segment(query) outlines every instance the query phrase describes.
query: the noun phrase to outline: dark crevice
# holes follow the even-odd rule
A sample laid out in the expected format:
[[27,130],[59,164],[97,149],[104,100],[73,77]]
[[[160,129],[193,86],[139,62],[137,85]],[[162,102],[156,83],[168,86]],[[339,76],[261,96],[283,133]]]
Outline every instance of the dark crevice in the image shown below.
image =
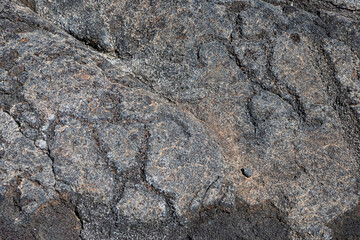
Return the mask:
[[[99,46],[99,45],[87,38],[82,38],[78,36],[73,32],[71,30],[67,30],[62,26],[60,26],[60,28],[70,35],[70,36],[79,41],[90,48],[94,51],[107,54],[112,57],[114,57],[115,52],[107,51]],[[63,33],[59,32],[57,29],[47,22],[44,18],[40,17],[43,21],[41,25],[40,22],[38,22],[32,21],[32,18],[31,18],[24,20],[20,17],[22,16],[17,15],[17,19],[14,21],[16,21],[21,22],[34,27],[44,30],[53,34],[63,35]],[[30,9],[34,13],[39,15],[36,9],[36,4],[31,0],[16,0],[23,4]],[[0,17],[3,18],[7,19],[11,21],[15,20],[8,18],[4,17]]]
[[[231,45],[231,40],[229,45],[224,39],[217,39],[213,37],[209,37],[209,39],[218,41],[226,45],[229,50],[229,54],[241,71],[247,75],[254,85],[277,96],[290,105],[298,115],[301,122],[306,124],[307,118],[304,106],[295,90],[281,84],[276,78],[271,69],[271,63],[270,58],[272,49],[269,49],[267,64],[267,78],[271,83],[267,85],[256,79],[255,74],[248,68],[242,64]],[[328,83],[329,88],[335,91],[336,94],[329,93],[329,96],[335,97],[334,107],[343,123],[348,137],[348,141],[356,150],[357,155],[359,160],[360,152],[360,131],[357,119],[353,109],[349,105],[350,100],[336,77],[336,71],[329,55],[322,47],[321,50],[323,54],[331,74],[330,74],[332,81]],[[165,193],[148,182],[146,174],[146,165],[149,160],[148,157],[150,132],[146,121],[140,123],[144,123],[144,139],[139,154],[139,159],[140,167],[137,171],[143,184],[153,192],[165,199],[171,216],[178,222],[174,202],[175,197],[170,194]],[[92,135],[99,154],[104,158],[108,167],[114,174],[116,186],[121,185],[120,181],[115,163],[110,161],[107,157],[107,151],[105,146],[101,141],[92,125],[91,124]],[[178,103],[170,97],[156,89],[150,80],[138,73],[133,73],[136,79],[150,87],[151,91],[168,102],[181,108]],[[73,33],[68,31],[73,37],[89,46],[98,52],[107,53],[95,43],[85,38],[80,38]],[[257,119],[252,110],[252,100],[249,98],[246,105],[250,120],[254,127],[256,133],[258,126]],[[340,9],[347,16],[349,16],[348,11],[359,15],[359,11],[346,9],[342,6],[338,6],[328,1],[325,3],[333,6],[323,8],[329,10]],[[296,6],[310,12],[315,13],[316,9],[312,10],[313,6],[309,1],[304,1],[300,3],[295,3]],[[56,181],[54,165],[55,160],[51,153],[50,148],[46,150],[41,150],[52,160],[52,170]],[[266,216],[266,218],[273,219],[281,225],[287,220],[282,216],[276,214],[276,216]],[[74,212],[81,224],[81,230],[85,227],[79,211],[76,207]],[[211,187],[221,178],[217,177],[207,188],[202,200],[202,204],[205,197]],[[119,194],[115,194],[113,201],[115,204],[121,197],[120,193],[124,190],[120,188]],[[265,1],[276,5],[280,1],[271,0]],[[279,212],[281,211],[273,206],[270,206],[271,211]],[[308,173],[304,166],[298,165],[303,172]],[[90,123],[89,119],[81,119],[82,123]],[[250,218],[254,217],[247,211],[244,215]],[[188,234],[187,239],[193,239],[192,234]],[[21,124],[14,119],[18,125],[21,132]],[[327,73],[324,72],[325,79],[329,79]],[[33,24],[45,30],[40,24]],[[200,59],[199,52],[197,52],[197,58]],[[124,120],[124,121],[135,122],[132,120]],[[215,210],[222,212],[220,208]],[[183,123],[181,126],[186,130]],[[287,5],[291,1],[286,1]],[[195,118],[197,114],[192,114]],[[47,137],[47,141],[52,138]],[[218,147],[222,145],[217,143]],[[208,41],[207,37],[204,41]],[[358,16],[354,15],[355,19]],[[120,54],[117,55],[120,59]],[[250,209],[250,207],[246,208],[243,209]],[[118,123],[119,121],[113,121]]]
[[254,134],[256,135],[258,131],[258,121],[256,117],[253,112],[253,106],[252,106],[253,104],[252,99],[255,94],[253,94],[246,102],[246,109],[248,113],[250,120],[254,128]]
[[196,47],[196,60],[199,64],[201,68],[205,66],[205,64],[202,59],[200,55],[201,47],[201,45],[200,45]]
[[[152,92],[156,95],[159,96],[173,106],[175,106],[180,110],[183,112],[192,116],[199,121],[200,124],[206,128],[204,129],[211,129],[206,126],[208,126],[206,122],[197,116],[197,114],[190,112],[183,107],[174,100],[169,97],[165,94],[156,90],[151,81],[141,74],[133,72],[134,77],[149,87],[151,91]],[[192,135],[187,131],[187,127],[183,124],[175,119],[175,120],[179,125],[179,126],[183,127],[185,135],[189,137]],[[221,145],[217,142],[216,137],[211,137],[220,148]],[[224,159],[226,159],[225,156],[221,149],[221,154]],[[151,122],[153,120],[148,120],[147,123]],[[212,134],[211,130],[206,130]],[[174,120],[174,118],[169,118],[173,120]]]
[[[279,83],[279,82],[274,74],[271,69],[272,67],[271,65],[272,47],[267,48],[266,55],[266,68],[267,70],[265,82],[260,81],[252,71],[242,63],[235,52],[234,47],[228,49],[229,54],[241,71],[247,75],[250,81],[264,91],[269,92],[277,96],[285,102],[289,104],[298,115],[301,123],[306,123],[307,119],[306,118],[306,114],[305,109],[301,101],[300,102],[300,97],[295,91],[291,89],[287,86]],[[250,119],[254,126],[258,126],[254,117],[249,111]],[[269,46],[273,46],[269,39],[267,40]],[[248,99],[247,107],[248,111],[250,106]]]
[[[56,180],[57,182],[54,164],[55,159],[54,158],[51,154],[49,147],[49,140],[46,141],[47,147],[46,149],[42,149],[36,145],[34,140],[33,139],[28,137],[23,133],[22,129],[21,122],[12,116],[9,111],[3,109],[3,111],[11,117],[17,125],[20,133],[22,134],[22,136],[31,141],[34,147],[38,149],[38,150],[46,155],[51,161],[51,167],[54,178],[55,183],[53,187],[53,191],[54,190],[56,194],[60,195],[60,194],[56,188]],[[41,187],[41,188],[45,190],[46,188],[41,183],[36,180],[29,180],[36,183]]]
[[244,65],[243,65],[241,61],[238,57],[235,51],[235,50],[234,46],[231,45],[231,43],[227,45],[227,49],[229,56],[235,63],[241,71],[245,74],[246,74],[252,81],[254,77],[255,79],[255,75],[251,73],[251,71]]
[[49,158],[51,159],[51,163],[52,171],[54,176],[55,182],[54,188],[56,192],[58,192],[56,189],[56,182],[57,180],[55,168],[55,159],[51,152],[51,149],[50,144],[55,134],[55,128],[56,126],[59,122],[59,118],[56,114],[56,118],[50,123],[46,133],[46,137],[47,149],[45,150],[44,151]]
[[352,12],[358,15],[359,17],[360,15],[360,10],[355,9],[351,9],[345,6],[347,5],[343,4],[339,4],[339,5],[334,3],[333,1],[326,1],[326,3],[327,3],[334,7],[334,9],[339,10],[343,9],[344,10]]
[[152,185],[147,179],[146,172],[146,165],[148,161],[148,150],[150,146],[150,136],[151,138],[150,131],[145,123],[143,131],[144,133],[144,139],[141,145],[141,148],[139,152],[140,166],[140,176],[143,184],[154,193],[159,196],[163,197],[167,205],[169,213],[172,219],[176,222],[178,222],[178,217],[176,213],[175,205],[175,196],[169,193],[166,193]]
[[212,186],[214,186],[214,185],[221,177],[222,176],[217,176],[215,180],[210,183],[205,191],[204,195],[203,196],[201,202],[202,208],[206,207],[204,205],[204,201],[206,197],[207,193],[208,193]]
[[[173,99],[165,94],[157,90],[156,89],[151,81],[141,74],[140,73],[132,72],[132,75],[139,81],[149,87],[151,92],[165,100],[169,103],[176,106],[181,110],[191,115],[200,121],[201,125],[205,123],[194,114],[186,110]],[[96,44],[92,42],[87,39],[80,38],[74,33],[70,31],[67,31],[68,34],[79,41],[87,45],[95,51],[108,54],[108,55],[113,57],[112,55],[102,49]],[[228,40],[214,35],[212,34],[206,34],[208,35],[203,35],[201,39],[200,38],[200,43],[203,43],[212,41],[216,41],[221,43],[225,45],[227,45]],[[82,122],[87,122],[84,118]],[[111,81],[112,82],[118,84],[117,82]],[[52,30],[53,33],[56,30]],[[43,27],[39,26],[37,26],[41,28]],[[121,59],[119,56],[117,58]],[[103,75],[106,77],[105,73]],[[36,5],[35,8],[36,10]],[[217,144],[220,146],[218,143]]]
[[183,131],[184,135],[188,138],[191,138],[192,135],[187,124],[177,117],[171,114],[160,114],[159,118],[169,119],[170,120],[177,124]]
[[143,75],[139,73],[132,72],[133,76],[142,83],[146,85],[150,88],[151,92],[158,96],[159,96],[164,99],[168,102],[172,104],[173,105],[178,105],[177,102],[172,99],[164,94],[164,93],[157,91],[153,85],[152,81],[151,81],[148,79]]
[[[62,28],[65,31],[74,38],[76,39],[87,46],[88,46],[92,49],[97,52],[108,54],[108,55],[113,56],[115,52],[108,51],[105,49],[101,47],[95,42],[90,39],[91,38],[84,37],[80,37],[75,33],[73,31]],[[118,58],[120,59],[119,56]]]
[[86,124],[89,128],[91,132],[91,136],[96,148],[98,153],[105,163],[107,167],[110,171],[113,177],[114,183],[113,192],[113,196],[111,202],[113,206],[111,209],[110,216],[113,220],[114,225],[112,223],[108,232],[108,237],[111,238],[112,231],[113,233],[118,227],[119,220],[118,211],[116,208],[116,204],[120,201],[123,196],[124,190],[124,184],[122,178],[123,173],[117,167],[115,162],[110,159],[107,155],[110,150],[105,142],[99,137],[97,129],[93,125],[92,123],[86,122]]
[[[38,28],[50,33],[62,35],[59,31],[55,30],[57,29],[51,25],[43,20],[43,19],[41,19],[42,21],[37,22],[35,19],[36,18],[28,18],[24,19],[16,13],[16,17],[17,18],[13,19],[8,16],[4,15],[0,16],[0,19],[5,19],[10,21],[11,22],[18,22],[26,24],[26,25]],[[9,10],[11,7],[7,6]],[[29,8],[31,11],[33,10]],[[14,17],[13,15],[12,17]]]
[[15,196],[12,197],[12,202],[14,207],[18,213],[21,213],[22,211],[22,207],[20,203],[20,196],[21,194],[17,188],[16,188],[15,192]]
[[57,182],[55,167],[55,159],[52,155],[50,149],[47,149],[46,153],[47,155],[51,160],[52,165],[51,163],[52,172],[54,176],[55,183],[54,187],[55,191],[57,191],[56,188],[56,180]]
[[272,64],[273,48],[272,44],[268,39],[269,48],[267,48],[266,65],[267,76],[270,80],[271,81],[271,85],[267,87],[263,84],[261,82],[257,82],[258,86],[260,86],[263,90],[268,91],[273,94],[277,96],[285,102],[289,104],[298,115],[299,116],[300,124],[302,123],[306,123],[306,114],[305,109],[301,101],[299,96],[296,92],[296,91],[291,89],[285,84],[281,84],[280,82],[275,75],[272,69]]
[[80,228],[79,234],[79,238],[82,239],[83,239],[82,234],[82,232],[84,228],[84,223],[83,221],[80,213],[76,206],[75,205],[74,213],[77,218],[78,222],[79,221],[81,229]]
[[319,52],[324,60],[326,67],[320,67],[323,79],[328,79],[328,81],[324,81],[329,97],[335,100],[333,104],[333,107],[343,124],[344,129],[346,133],[346,139],[355,152],[355,156],[360,164],[360,133],[359,120],[356,114],[351,106],[351,100],[341,83],[336,76],[337,72],[334,64],[329,53],[324,49],[324,45],[320,43],[319,48]]
[[96,129],[91,125],[93,124],[87,124],[91,132],[91,136],[92,138],[98,153],[105,162],[107,167],[109,168],[112,175],[114,179],[115,184],[114,188],[115,194],[114,192],[113,203],[115,204],[121,199],[123,191],[122,188],[122,181],[120,175],[119,169],[117,167],[115,162],[110,160],[107,155],[109,151],[108,147],[106,145],[101,139],[98,135],[98,133]]

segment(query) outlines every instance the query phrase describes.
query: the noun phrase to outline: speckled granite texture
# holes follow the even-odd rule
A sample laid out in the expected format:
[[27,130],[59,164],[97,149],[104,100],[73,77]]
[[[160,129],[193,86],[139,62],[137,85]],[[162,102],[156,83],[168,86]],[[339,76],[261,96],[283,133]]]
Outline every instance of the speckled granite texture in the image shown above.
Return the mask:
[[255,239],[360,239],[360,2],[356,0],[242,0],[180,0],[176,1],[158,0],[0,0],[0,239]]

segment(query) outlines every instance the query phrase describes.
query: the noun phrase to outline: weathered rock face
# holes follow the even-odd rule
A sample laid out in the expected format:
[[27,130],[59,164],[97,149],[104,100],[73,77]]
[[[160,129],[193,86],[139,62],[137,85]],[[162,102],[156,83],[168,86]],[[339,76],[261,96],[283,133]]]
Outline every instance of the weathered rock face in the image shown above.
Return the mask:
[[0,8],[0,238],[9,239],[241,239],[358,239],[360,189],[359,181],[360,145],[360,3],[354,0],[306,1],[270,0],[168,1],[146,1],[2,0]]

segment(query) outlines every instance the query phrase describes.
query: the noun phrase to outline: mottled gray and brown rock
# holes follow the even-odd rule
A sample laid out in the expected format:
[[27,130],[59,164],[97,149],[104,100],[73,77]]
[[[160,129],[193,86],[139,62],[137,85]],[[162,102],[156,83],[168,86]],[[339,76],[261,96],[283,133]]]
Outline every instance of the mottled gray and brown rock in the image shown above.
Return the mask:
[[360,143],[360,4],[355,0],[307,1],[267,0],[230,0],[148,1],[2,0],[0,7],[0,238],[9,239],[298,239],[357,239],[360,233],[357,227],[360,195],[359,183]]

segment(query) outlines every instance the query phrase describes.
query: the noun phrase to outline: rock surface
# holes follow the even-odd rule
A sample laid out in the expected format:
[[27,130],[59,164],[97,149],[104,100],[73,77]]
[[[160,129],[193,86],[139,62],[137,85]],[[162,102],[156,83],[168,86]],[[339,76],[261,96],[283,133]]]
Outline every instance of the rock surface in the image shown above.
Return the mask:
[[360,3],[356,0],[305,1],[259,0],[118,1],[32,0],[1,0],[0,8],[0,239],[359,239],[360,170]]

